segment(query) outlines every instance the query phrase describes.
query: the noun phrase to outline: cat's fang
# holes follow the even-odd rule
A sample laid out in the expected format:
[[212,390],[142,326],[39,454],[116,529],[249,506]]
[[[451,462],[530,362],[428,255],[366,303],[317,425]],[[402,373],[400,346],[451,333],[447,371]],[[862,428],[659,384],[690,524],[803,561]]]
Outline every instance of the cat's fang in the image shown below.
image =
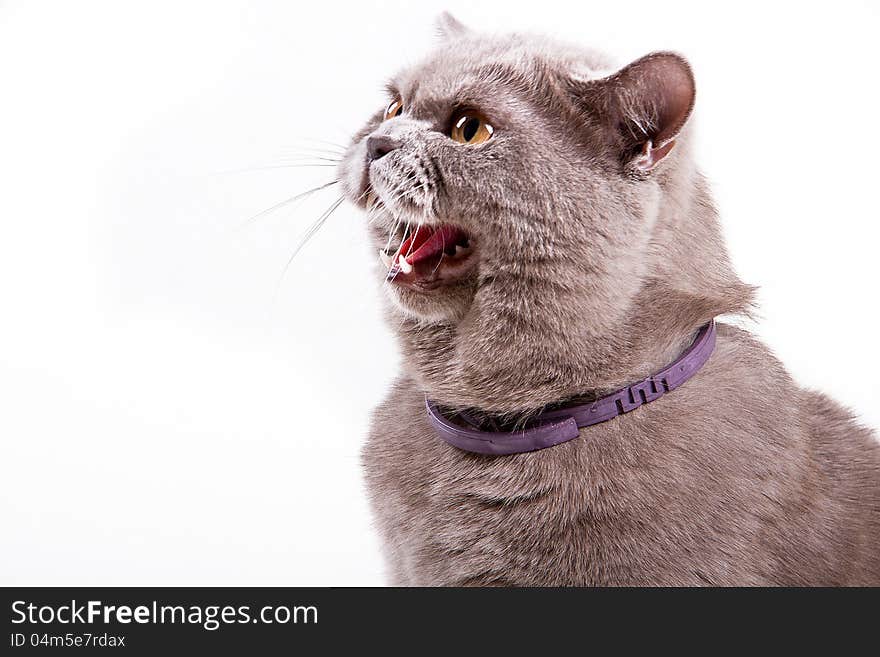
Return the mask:
[[400,256],[398,259],[398,265],[401,271],[405,274],[411,273],[413,269],[412,265],[408,262],[404,256]]
[[383,250],[379,249],[378,253],[381,261],[385,267],[390,269],[392,265],[392,257]]

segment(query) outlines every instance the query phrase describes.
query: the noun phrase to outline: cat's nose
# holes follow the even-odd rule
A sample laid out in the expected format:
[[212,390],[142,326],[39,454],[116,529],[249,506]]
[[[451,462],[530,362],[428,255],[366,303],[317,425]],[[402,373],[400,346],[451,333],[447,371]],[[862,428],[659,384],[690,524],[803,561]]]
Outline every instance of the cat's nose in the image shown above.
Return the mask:
[[395,138],[385,135],[373,135],[368,138],[367,143],[367,157],[370,162],[381,158],[401,146],[401,142]]

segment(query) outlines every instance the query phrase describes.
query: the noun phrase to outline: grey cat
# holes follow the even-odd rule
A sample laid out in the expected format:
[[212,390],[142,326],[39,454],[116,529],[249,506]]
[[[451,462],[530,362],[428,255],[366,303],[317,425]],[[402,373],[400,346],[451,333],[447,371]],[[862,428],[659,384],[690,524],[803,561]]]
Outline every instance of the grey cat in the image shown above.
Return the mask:
[[578,438],[547,449],[493,457],[461,450],[439,439],[426,417],[425,398],[489,421],[520,423],[546,407],[601,395],[644,378],[669,364],[691,344],[698,329],[718,315],[748,315],[754,291],[738,279],[730,264],[709,191],[691,156],[690,124],[696,88],[689,64],[675,53],[653,53],[617,70],[601,55],[532,36],[480,36],[443,14],[441,44],[425,61],[398,74],[389,88],[391,104],[371,118],[353,140],[339,169],[346,197],[369,212],[369,233],[380,253],[377,275],[387,291],[387,314],[403,352],[403,370],[376,414],[363,456],[370,497],[386,553],[390,582],[403,585],[880,585],[880,447],[872,434],[827,396],[800,388],[768,349],[745,330],[719,322],[716,349],[705,365],[680,388],[613,420],[581,429]]

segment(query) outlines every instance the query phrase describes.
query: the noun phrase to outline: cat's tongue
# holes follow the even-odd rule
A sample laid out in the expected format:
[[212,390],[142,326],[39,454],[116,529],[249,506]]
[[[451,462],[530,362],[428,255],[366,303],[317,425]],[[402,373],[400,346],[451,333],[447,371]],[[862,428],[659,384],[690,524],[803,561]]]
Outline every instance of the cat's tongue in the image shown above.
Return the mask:
[[455,256],[457,247],[464,248],[468,243],[468,237],[463,231],[452,226],[445,225],[436,227],[420,226],[403,242],[398,250],[398,254],[392,264],[405,274],[411,272],[416,265],[430,259],[436,260],[444,253],[449,256]]

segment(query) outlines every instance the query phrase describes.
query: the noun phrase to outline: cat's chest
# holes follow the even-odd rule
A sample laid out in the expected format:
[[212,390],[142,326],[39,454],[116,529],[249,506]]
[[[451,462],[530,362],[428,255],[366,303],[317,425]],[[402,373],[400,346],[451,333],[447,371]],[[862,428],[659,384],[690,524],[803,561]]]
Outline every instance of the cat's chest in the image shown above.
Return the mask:
[[[597,577],[587,556],[603,549],[596,541],[597,527],[620,513],[621,478],[600,460],[589,461],[581,438],[549,450],[501,457],[487,457],[462,451],[440,440],[427,421],[422,395],[400,394],[395,401],[387,402],[377,411],[372,433],[363,453],[372,502],[387,542],[403,567],[416,574],[414,583],[463,583],[480,574],[504,571],[506,578],[521,570],[517,581],[528,581],[535,560],[549,560],[569,564],[563,571],[570,578],[575,571],[585,583]],[[590,441],[617,440],[592,431]],[[621,463],[612,457],[607,463]]]

